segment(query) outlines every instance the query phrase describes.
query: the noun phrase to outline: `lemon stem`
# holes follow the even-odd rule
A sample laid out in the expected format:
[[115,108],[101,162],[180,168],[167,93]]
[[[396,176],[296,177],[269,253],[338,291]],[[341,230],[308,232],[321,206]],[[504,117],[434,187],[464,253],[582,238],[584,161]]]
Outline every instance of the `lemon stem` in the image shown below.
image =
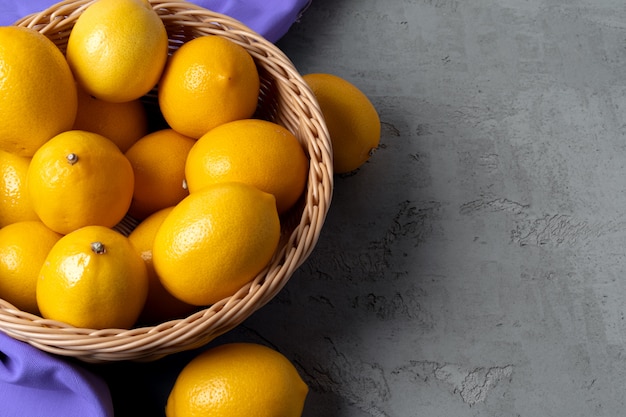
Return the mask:
[[73,165],[78,161],[78,157],[76,154],[72,153],[71,153],[66,156],[67,161],[72,165]]
[[96,254],[102,254],[106,253],[106,249],[103,243],[101,242],[93,242],[92,244],[91,242],[91,247],[92,251]]

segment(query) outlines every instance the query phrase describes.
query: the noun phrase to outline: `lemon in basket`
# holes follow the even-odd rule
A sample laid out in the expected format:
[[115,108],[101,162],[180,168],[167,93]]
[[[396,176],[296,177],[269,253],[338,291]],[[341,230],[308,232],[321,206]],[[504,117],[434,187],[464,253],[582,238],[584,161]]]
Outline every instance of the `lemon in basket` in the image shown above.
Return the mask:
[[185,161],[190,150],[196,141],[171,129],[163,129],[151,133],[141,138],[124,153],[132,165],[135,176],[134,191],[129,214],[138,219],[142,219],[159,210],[176,204],[189,194],[184,182],[185,176]]
[[67,60],[79,84],[90,94],[102,100],[114,102],[123,102],[137,99],[149,92],[157,83],[167,59],[168,47],[168,37],[164,24],[147,0],[98,0],[89,6],[78,18],[70,34],[67,44]]
[[255,112],[259,96],[260,80],[256,66],[250,54],[241,46],[227,39],[216,36],[203,36],[187,42],[174,52],[168,62],[159,83],[158,100],[162,114],[169,125],[175,130],[187,136],[198,138],[211,129],[226,122],[251,117]]
[[65,234],[84,226],[90,225],[115,226],[125,215],[130,205],[134,184],[134,175],[130,162],[114,143],[101,135],[85,131],[71,130],[57,135],[39,148],[31,160],[27,174],[28,190],[34,210],[42,221],[54,231]]
[[129,329],[137,320],[145,302],[148,290],[148,279],[146,269],[143,261],[127,237],[112,229],[102,226],[87,226],[70,233],[58,240],[49,252],[39,273],[36,288],[37,303],[43,317],[67,323],[74,326],[95,329],[114,328]]
[[167,401],[166,417],[188,417],[201,416],[224,417],[301,417],[303,410],[308,388],[291,362],[281,353],[263,345],[252,343],[230,343],[211,348],[201,353],[191,360],[178,375]]
[[247,183],[275,196],[279,214],[284,213],[295,204],[305,188],[308,170],[308,159],[302,147],[295,136],[283,126],[267,121],[255,119],[245,119],[223,124],[209,131],[198,140],[191,149],[186,162],[185,173],[189,191],[193,192],[213,183],[235,181]]
[[26,184],[26,178],[29,165],[31,159],[0,150],[0,228],[18,221],[35,220],[39,219],[33,208]]
[[0,114],[2,118],[0,125],[0,149],[24,156],[32,156],[37,149],[50,138],[61,132],[71,128],[76,116],[77,106],[77,96],[75,82],[67,62],[61,52],[52,41],[42,34],[34,30],[21,27],[6,26],[0,28]]
[[36,288],[39,272],[50,250],[61,237],[61,235],[53,231],[38,220],[24,221],[13,223],[0,229],[0,283],[0,297],[9,302],[21,310],[37,314],[38,310],[36,298]]
[[78,88],[78,102],[79,106],[73,128],[75,130],[84,130],[105,136],[116,144],[122,152],[126,152],[135,142],[148,133],[148,116],[147,111],[140,99],[117,103],[101,100],[89,94],[82,88]]
[[176,297],[187,303],[200,306],[212,304],[235,293],[258,274],[271,260],[280,238],[280,221],[273,196],[247,184],[233,182],[214,184],[192,193],[175,206],[158,229],[153,244],[153,265],[164,287]]
[[332,74],[322,73],[312,73],[303,76],[304,81],[308,84],[317,99],[327,125],[333,150],[333,164],[334,172],[339,174],[346,173],[356,170],[368,160],[372,151],[378,147],[381,133],[381,125],[379,116],[376,109],[367,96],[357,87],[345,79]]
[[157,323],[185,316],[192,312],[196,307],[183,302],[175,297],[164,288],[154,268],[152,250],[155,236],[158,229],[173,207],[169,207],[160,210],[154,213],[142,221],[128,236],[129,239],[143,260],[147,270],[149,281],[149,289],[147,299],[140,317],[140,322],[150,324]]

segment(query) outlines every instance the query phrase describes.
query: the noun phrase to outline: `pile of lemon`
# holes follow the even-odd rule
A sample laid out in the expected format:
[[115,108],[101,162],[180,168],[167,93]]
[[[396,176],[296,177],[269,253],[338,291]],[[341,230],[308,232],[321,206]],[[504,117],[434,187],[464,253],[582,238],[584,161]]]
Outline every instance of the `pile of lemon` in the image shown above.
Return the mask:
[[[169,56],[167,28],[147,0],[100,0],[90,5],[76,21],[68,39],[65,56],[49,39],[35,30],[19,27],[3,27],[0,31],[0,57],[3,63],[1,108],[8,121],[0,126],[0,145],[5,183],[0,226],[0,276],[11,277],[0,280],[0,296],[26,311],[84,328],[129,328],[138,321],[157,322],[186,314],[196,306],[207,306],[233,294],[268,264],[280,238],[280,217],[296,204],[307,183],[308,157],[294,134],[276,123],[252,118],[259,99],[260,79],[253,57],[242,47],[219,36],[202,36],[185,43]],[[141,100],[158,85],[158,116],[167,126],[151,132],[149,120],[155,119]],[[142,222],[128,237],[112,230],[127,214]],[[16,189],[9,192],[9,171],[15,173]],[[27,274],[14,269],[15,261],[31,270]],[[29,237],[44,235],[46,244]],[[11,255],[17,246],[26,252]]]
[[[219,36],[204,36],[188,41],[170,54],[166,26],[147,0],[96,0],[82,12],[69,35],[65,55],[49,38],[34,30],[17,26],[0,27],[0,135],[0,297],[22,310],[84,328],[129,328],[140,322],[150,324],[182,316],[233,294],[268,265],[279,243],[282,217],[300,201],[307,182],[309,161],[304,148],[290,131],[275,123],[253,118],[259,99],[260,79],[254,60],[244,48]],[[311,74],[304,77],[319,100],[333,143],[335,173],[351,172],[366,162],[380,137],[378,113],[360,90],[341,78],[327,74]],[[283,389],[284,395],[293,397],[289,410],[270,415],[300,415],[307,388],[288,365],[277,378],[290,381]],[[141,99],[156,89],[158,98],[157,119],[165,122],[156,128],[150,124],[155,117]],[[170,417],[186,415],[185,407],[198,407],[191,402],[172,401],[167,410]],[[114,229],[128,215],[140,222],[128,236]],[[279,363],[282,359],[255,350],[256,362]],[[255,347],[239,346],[228,351],[225,356],[240,355]],[[248,415],[241,405],[239,411],[222,411],[223,415]],[[262,371],[266,378],[279,371]],[[188,377],[194,386],[199,377]],[[193,366],[204,370],[205,363]]]

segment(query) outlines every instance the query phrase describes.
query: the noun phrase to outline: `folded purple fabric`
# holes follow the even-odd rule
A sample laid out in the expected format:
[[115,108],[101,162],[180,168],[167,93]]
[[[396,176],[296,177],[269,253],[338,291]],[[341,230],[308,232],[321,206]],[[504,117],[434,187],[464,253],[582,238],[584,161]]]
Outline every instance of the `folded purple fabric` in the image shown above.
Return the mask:
[[[191,2],[216,12],[228,15],[242,22],[272,42],[276,41],[284,35],[305,9],[312,0],[195,0]],[[42,10],[56,3],[59,0],[0,0],[0,25],[9,25],[26,15]]]
[[71,361],[41,351],[23,342],[16,341],[0,331],[0,414],[4,417],[65,417],[70,416],[93,417],[113,417],[113,405],[109,390],[103,380]]

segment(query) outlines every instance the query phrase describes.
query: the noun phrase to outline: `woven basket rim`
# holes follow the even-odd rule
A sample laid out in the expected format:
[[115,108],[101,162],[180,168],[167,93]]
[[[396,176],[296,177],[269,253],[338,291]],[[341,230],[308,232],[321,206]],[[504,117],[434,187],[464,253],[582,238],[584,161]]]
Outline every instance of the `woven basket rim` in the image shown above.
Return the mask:
[[[332,150],[328,130],[315,97],[289,58],[276,46],[238,20],[182,0],[161,1],[150,0],[151,5],[165,23],[169,33],[172,27],[190,29],[196,36],[215,35],[227,38],[245,48],[265,73],[268,82],[276,91],[277,103],[276,122],[285,126],[295,134],[309,156],[309,175],[302,209],[291,216],[294,227],[287,229],[271,263],[251,281],[233,295],[184,317],[153,325],[122,329],[88,329],[75,327],[19,310],[7,301],[0,299],[0,331],[50,353],[73,357],[88,362],[104,362],[125,360],[144,361],[154,360],[169,354],[202,346],[222,334],[231,330],[274,297],[309,256],[317,242],[331,202],[333,189]],[[46,35],[62,49],[75,20],[94,0],[63,0],[40,12],[29,15],[17,21],[15,25],[33,28]],[[137,224],[131,219],[124,219],[128,223],[119,225],[131,229]],[[170,43],[189,40],[170,37]]]

